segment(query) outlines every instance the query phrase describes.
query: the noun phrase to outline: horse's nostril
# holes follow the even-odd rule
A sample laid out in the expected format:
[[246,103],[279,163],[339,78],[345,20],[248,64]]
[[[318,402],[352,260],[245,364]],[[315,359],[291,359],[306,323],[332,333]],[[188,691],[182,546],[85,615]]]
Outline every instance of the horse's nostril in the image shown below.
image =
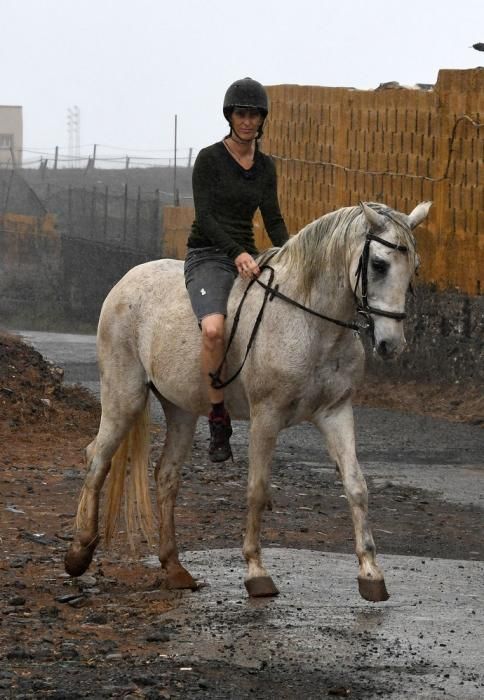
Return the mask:
[[399,354],[399,347],[397,343],[390,341],[380,341],[377,347],[377,351],[379,355],[385,359],[392,358]]
[[386,341],[381,341],[378,346],[378,350],[379,354],[383,357],[389,357],[393,355],[394,351],[394,346]]

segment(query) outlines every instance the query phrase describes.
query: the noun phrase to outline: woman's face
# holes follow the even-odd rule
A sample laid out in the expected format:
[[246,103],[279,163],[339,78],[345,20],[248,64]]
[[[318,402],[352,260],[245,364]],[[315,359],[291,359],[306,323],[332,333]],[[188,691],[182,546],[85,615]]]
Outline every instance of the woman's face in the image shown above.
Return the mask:
[[260,127],[263,121],[263,117],[258,110],[253,108],[237,107],[232,111],[231,122],[232,128],[238,137],[244,140],[252,140],[256,138]]

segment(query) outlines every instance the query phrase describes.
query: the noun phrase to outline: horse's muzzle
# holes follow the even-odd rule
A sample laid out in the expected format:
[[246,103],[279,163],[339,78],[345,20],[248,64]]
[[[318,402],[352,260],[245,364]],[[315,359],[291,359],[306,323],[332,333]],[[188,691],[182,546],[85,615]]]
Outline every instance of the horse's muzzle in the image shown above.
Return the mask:
[[401,353],[406,343],[396,342],[386,339],[388,340],[382,340],[375,344],[375,349],[379,356],[383,359],[387,360],[395,358]]

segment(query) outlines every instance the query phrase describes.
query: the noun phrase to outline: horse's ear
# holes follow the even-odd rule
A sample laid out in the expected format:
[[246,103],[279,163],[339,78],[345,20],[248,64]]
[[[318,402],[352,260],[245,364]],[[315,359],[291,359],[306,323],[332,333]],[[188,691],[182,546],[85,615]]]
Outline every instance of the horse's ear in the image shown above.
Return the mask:
[[431,201],[427,201],[421,203],[417,205],[414,209],[408,216],[408,220],[410,228],[413,229],[417,227],[427,216],[432,203]]
[[386,220],[384,216],[380,214],[376,211],[363,202],[360,201],[359,204],[370,226],[370,229],[374,231],[380,231],[384,229],[386,225]]

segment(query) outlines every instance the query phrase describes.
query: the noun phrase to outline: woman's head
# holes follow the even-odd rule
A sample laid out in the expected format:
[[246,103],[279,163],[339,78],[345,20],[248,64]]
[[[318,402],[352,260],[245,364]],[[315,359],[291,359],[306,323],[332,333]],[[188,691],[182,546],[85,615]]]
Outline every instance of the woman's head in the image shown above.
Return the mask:
[[231,131],[235,129],[235,133],[240,137],[237,128],[241,119],[252,122],[257,121],[257,130],[255,138],[259,138],[262,134],[262,129],[263,123],[268,113],[268,97],[264,88],[259,82],[247,77],[231,84],[226,92],[223,105],[223,111],[224,115],[231,127]]

